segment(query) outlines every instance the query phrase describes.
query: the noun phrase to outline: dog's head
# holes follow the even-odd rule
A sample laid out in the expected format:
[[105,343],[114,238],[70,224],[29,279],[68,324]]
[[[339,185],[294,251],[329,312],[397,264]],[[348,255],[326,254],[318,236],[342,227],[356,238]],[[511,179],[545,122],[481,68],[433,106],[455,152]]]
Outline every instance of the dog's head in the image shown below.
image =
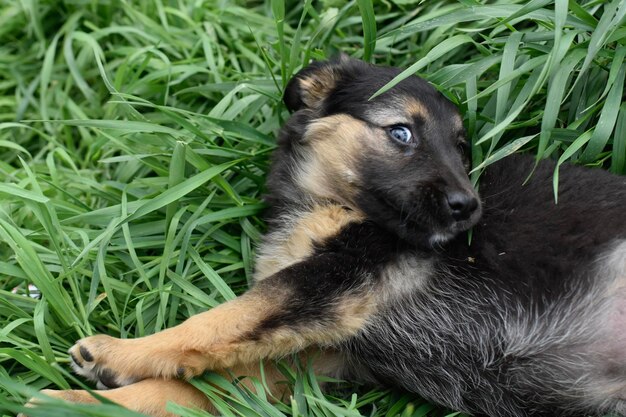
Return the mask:
[[455,106],[427,82],[413,75],[388,91],[370,100],[373,94],[400,73],[399,69],[375,66],[342,56],[330,61],[315,62],[302,70],[289,82],[284,94],[284,100],[290,111],[295,112],[282,131],[279,140],[279,153],[275,161],[275,170],[280,171],[269,178],[276,188],[288,175],[291,189],[314,198],[332,200],[358,211],[408,241],[422,245],[442,243],[474,225],[480,216],[481,210],[479,199],[467,176],[469,162],[468,149],[461,117]]

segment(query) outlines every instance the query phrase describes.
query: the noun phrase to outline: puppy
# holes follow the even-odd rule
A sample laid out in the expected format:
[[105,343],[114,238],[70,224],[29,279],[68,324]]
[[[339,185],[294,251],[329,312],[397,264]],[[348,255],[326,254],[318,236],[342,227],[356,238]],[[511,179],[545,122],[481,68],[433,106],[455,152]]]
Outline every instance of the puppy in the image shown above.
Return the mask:
[[[516,156],[490,167],[482,176],[480,198],[468,179],[468,148],[461,117],[454,105],[423,80],[412,76],[373,100],[371,96],[400,72],[340,56],[334,60],[314,63],[297,74],[287,85],[283,100],[293,114],[281,131],[268,180],[269,230],[257,254],[255,284],[245,295],[192,318],[176,327],[142,338],[124,340],[102,335],[81,339],[70,351],[74,369],[103,388],[115,388],[98,393],[130,408],[163,417],[166,399],[208,409],[208,400],[185,381],[207,370],[234,369],[235,373],[250,374],[258,362],[298,352],[315,353],[318,372],[408,390],[444,406],[479,416],[576,416],[626,412],[626,180],[603,171],[561,166],[558,204],[554,203],[552,181],[554,163]],[[74,401],[95,401],[84,391],[46,391],[52,395]],[[280,380],[279,372],[270,372],[269,382]]]

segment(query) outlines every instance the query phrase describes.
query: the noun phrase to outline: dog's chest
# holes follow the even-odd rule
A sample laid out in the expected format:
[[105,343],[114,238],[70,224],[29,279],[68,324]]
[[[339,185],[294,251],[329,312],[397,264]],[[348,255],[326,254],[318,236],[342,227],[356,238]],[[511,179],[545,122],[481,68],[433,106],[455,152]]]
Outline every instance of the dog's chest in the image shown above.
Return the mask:
[[307,210],[294,211],[280,217],[279,222],[279,227],[265,236],[264,241],[257,254],[254,280],[260,281],[293,264],[301,261],[313,254],[316,245],[331,237],[336,235],[349,223],[363,221],[363,216],[358,213],[337,205],[316,205]]

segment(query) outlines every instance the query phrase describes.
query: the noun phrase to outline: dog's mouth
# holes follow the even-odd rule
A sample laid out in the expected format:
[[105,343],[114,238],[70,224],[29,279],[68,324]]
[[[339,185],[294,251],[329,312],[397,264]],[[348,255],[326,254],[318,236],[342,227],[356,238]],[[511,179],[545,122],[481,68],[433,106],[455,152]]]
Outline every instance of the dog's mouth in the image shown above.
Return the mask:
[[418,218],[414,207],[396,203],[389,198],[384,196],[376,196],[377,202],[387,210],[390,214],[388,217],[402,226],[413,228],[424,228],[423,224],[417,220]]
[[[445,215],[443,210],[435,207],[424,208],[420,210],[416,205],[399,204],[386,196],[376,196],[376,201],[388,214],[383,218],[385,225],[404,239],[422,246],[433,247],[443,245],[459,234],[468,230],[477,223],[481,215],[480,205],[467,219],[457,220],[450,215]],[[439,217],[432,214],[433,212],[438,213]]]

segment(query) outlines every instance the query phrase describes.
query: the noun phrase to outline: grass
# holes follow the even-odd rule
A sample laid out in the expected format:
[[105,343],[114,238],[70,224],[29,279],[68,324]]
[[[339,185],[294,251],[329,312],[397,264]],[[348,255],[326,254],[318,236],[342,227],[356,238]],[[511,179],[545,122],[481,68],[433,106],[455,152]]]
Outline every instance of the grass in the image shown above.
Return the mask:
[[[262,194],[275,134],[288,115],[279,98],[289,77],[311,59],[322,59],[342,51],[378,64],[401,66],[428,79],[461,108],[473,147],[474,181],[486,165],[516,151],[608,169],[617,174],[626,174],[626,104],[624,97],[626,42],[626,3],[619,1],[546,0],[489,2],[432,0],[285,2],[155,0],[141,1],[0,1],[0,413],[11,416],[36,389],[81,386],[68,372],[67,349],[79,338],[96,332],[131,338],[153,333],[244,292],[251,278],[254,248],[264,230]],[[297,372],[284,370],[295,391],[290,404],[270,404],[260,383],[257,395],[210,374],[196,382],[226,416],[429,416],[454,415],[409,395],[337,383],[328,395],[319,390],[319,379],[304,366]],[[135,416],[112,405],[90,406],[52,404],[32,416]],[[203,416],[209,414],[174,408],[181,416]],[[29,294],[29,284],[34,284],[41,294]],[[555,198],[558,194],[558,170],[555,174]],[[218,390],[231,399],[219,401]]]

